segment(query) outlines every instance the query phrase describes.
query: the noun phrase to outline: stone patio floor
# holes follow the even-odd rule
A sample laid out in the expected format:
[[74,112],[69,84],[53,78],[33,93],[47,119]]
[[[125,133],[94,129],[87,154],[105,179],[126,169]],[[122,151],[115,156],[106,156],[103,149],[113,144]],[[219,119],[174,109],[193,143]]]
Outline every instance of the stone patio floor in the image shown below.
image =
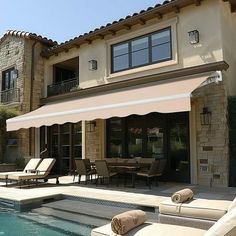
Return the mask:
[[153,185],[151,189],[144,185],[137,185],[135,188],[125,187],[121,185],[117,187],[115,183],[108,187],[105,185],[88,184],[73,182],[73,176],[60,177],[60,185],[55,185],[55,179],[51,179],[47,184],[42,184],[37,186],[33,185],[28,187],[19,188],[14,185],[6,187],[4,182],[0,182],[0,199],[21,202],[30,202],[36,199],[48,197],[60,194],[72,196],[81,197],[111,201],[129,203],[131,204],[158,207],[160,202],[171,196],[174,192],[187,187],[193,190],[195,198],[214,199],[233,200],[236,195],[236,187],[227,187],[225,188],[193,185],[177,183],[165,183],[161,182],[158,186]]

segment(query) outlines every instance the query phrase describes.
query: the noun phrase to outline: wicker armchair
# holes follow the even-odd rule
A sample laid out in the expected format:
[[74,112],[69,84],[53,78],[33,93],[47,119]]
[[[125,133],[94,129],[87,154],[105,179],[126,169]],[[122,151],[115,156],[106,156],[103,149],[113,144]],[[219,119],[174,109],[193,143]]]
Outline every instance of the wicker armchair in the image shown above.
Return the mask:
[[156,185],[158,184],[157,179],[158,177],[162,176],[166,165],[166,159],[159,159],[161,160],[157,160],[153,161],[149,169],[147,170],[141,170],[137,172],[136,173],[137,177],[138,176],[146,177],[147,179],[147,183],[150,189],[151,187],[151,179],[155,177],[156,179]]
[[90,181],[92,179],[92,175],[97,173],[96,172],[94,168],[93,170],[89,164],[90,164],[90,163],[88,159],[77,159],[76,161],[75,159],[76,171],[78,174],[78,182],[79,184],[81,180],[81,176],[85,175],[85,184],[87,184],[87,183],[88,177]]
[[117,172],[111,172],[108,167],[107,162],[104,160],[95,160],[95,164],[97,173],[96,186],[97,184],[99,179],[102,180],[106,179],[107,177],[108,181],[108,185],[109,187],[111,177],[112,177],[118,174]]

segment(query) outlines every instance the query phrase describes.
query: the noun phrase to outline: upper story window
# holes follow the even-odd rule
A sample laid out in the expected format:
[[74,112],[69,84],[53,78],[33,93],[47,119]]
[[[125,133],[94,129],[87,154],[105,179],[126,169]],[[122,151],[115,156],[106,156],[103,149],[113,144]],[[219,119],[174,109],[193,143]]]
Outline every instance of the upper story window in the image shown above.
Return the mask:
[[112,45],[111,52],[112,50],[112,73],[134,68],[151,64],[157,63],[168,60],[172,59],[171,42],[171,28],[169,27],[162,30],[140,37],[124,42],[118,44]]
[[69,92],[78,89],[79,85],[79,57],[75,57],[75,58],[70,59],[53,65],[53,79],[52,84],[48,85],[47,94],[47,96],[53,96]]
[[2,91],[10,89],[15,88],[16,84],[17,73],[14,67],[12,68],[11,68],[2,72]]

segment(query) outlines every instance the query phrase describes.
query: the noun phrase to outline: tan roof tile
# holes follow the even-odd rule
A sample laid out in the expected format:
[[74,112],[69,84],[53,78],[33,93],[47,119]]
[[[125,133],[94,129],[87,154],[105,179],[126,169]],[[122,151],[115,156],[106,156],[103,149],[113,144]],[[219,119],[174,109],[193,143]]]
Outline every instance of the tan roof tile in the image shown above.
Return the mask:
[[0,43],[4,41],[4,39],[8,36],[12,36],[19,37],[27,39],[33,39],[45,44],[47,44],[49,46],[53,46],[57,45],[57,42],[52,40],[45,37],[40,36],[42,35],[36,35],[38,34],[22,31],[13,30],[9,30],[2,36],[4,37],[0,38]]

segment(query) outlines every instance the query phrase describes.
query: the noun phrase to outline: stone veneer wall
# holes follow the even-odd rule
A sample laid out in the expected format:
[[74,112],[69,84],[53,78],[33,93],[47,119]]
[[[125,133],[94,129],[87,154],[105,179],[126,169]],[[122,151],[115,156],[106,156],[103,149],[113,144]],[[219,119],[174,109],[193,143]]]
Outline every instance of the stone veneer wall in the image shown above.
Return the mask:
[[[30,104],[31,74],[31,69],[32,47],[34,41],[31,40],[13,36],[8,36],[0,45],[0,89],[2,85],[2,72],[8,69],[13,67],[18,70],[18,75],[16,88],[20,88],[20,102],[6,104],[10,107],[14,107],[19,110],[22,114],[26,113],[30,111]],[[7,147],[7,151],[5,161],[14,161],[14,159],[21,157],[25,157],[27,158],[34,155],[34,139],[29,140],[29,129],[22,129],[19,131],[17,131],[18,141],[18,147]],[[39,100],[42,93],[43,73],[43,60],[40,55],[43,46],[38,42],[35,46],[35,75],[33,83],[33,101],[32,108],[34,109],[38,108],[39,104]],[[34,137],[34,134],[32,130],[32,137]],[[30,149],[30,144],[31,145],[31,152]]]
[[[197,159],[198,167],[197,165],[198,177],[198,184],[202,185],[215,186],[228,186],[228,175],[229,171],[228,166],[229,161],[228,140],[227,112],[227,93],[223,82],[213,83],[199,88],[193,92],[193,100],[195,105],[196,113],[196,129]],[[208,107],[211,112],[212,112],[211,125],[201,125],[200,114],[204,106]]]
[[96,120],[96,124],[95,131],[93,132],[87,132],[87,130],[86,129],[86,134],[85,141],[86,139],[85,149],[86,147],[85,154],[85,158],[89,158],[90,160],[101,159],[102,148],[104,144],[103,142],[102,144],[102,136],[104,132],[103,129],[102,120]]

